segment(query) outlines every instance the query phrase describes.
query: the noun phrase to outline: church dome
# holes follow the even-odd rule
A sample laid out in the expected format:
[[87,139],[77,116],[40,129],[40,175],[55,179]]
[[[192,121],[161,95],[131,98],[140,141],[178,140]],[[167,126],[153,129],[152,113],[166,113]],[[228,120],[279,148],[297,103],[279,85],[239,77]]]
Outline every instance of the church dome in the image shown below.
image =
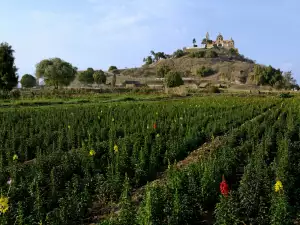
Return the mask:
[[220,33],[217,37],[217,40],[223,40],[223,37]]

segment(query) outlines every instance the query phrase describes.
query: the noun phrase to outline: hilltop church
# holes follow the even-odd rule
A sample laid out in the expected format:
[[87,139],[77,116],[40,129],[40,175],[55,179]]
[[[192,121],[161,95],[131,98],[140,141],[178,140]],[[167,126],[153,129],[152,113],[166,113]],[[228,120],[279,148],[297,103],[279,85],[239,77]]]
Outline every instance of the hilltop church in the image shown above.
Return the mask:
[[208,32],[207,31],[206,36],[202,41],[200,46],[197,46],[195,42],[193,47],[190,47],[184,48],[184,50],[189,51],[189,50],[194,51],[192,50],[207,48],[205,49],[210,49],[215,47],[219,47],[223,48],[230,49],[232,48],[237,50],[235,47],[235,43],[233,39],[231,37],[230,40],[225,40],[220,32],[215,41],[211,40]]
[[235,48],[234,41],[231,37],[230,40],[224,40],[224,39],[220,32],[215,41],[210,40],[208,31],[205,39],[203,39],[202,43],[201,43],[203,47],[209,48],[213,48],[214,46],[228,48],[226,49]]

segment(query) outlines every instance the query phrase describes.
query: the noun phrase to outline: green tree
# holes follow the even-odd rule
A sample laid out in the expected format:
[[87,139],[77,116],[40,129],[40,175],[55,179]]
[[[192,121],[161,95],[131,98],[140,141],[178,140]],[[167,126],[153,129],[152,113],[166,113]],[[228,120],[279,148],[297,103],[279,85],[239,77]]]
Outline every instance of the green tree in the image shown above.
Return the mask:
[[173,55],[175,58],[179,58],[185,55],[184,51],[181,49],[176,50],[173,54]]
[[161,78],[166,76],[167,73],[171,71],[171,70],[167,65],[163,65],[159,67],[158,67],[156,71],[156,73],[157,77],[161,77]]
[[193,47],[197,47],[196,40],[194,37],[193,42]]
[[37,81],[35,77],[29,74],[24,74],[26,75],[23,75],[20,82],[21,82],[22,87],[29,88],[36,86],[36,81]]
[[171,71],[169,72],[168,72],[165,78],[165,83],[167,87],[176,87],[184,84],[183,79],[182,81],[181,73],[176,71]]
[[291,89],[297,86],[296,81],[293,77],[292,72],[293,71],[287,71],[289,72],[284,72],[283,75],[283,79],[284,87],[287,89]]
[[100,71],[96,71],[93,75],[93,78],[96,84],[97,82],[98,86],[100,84],[105,84],[106,82],[106,78],[105,74],[102,70],[98,70]]
[[111,85],[113,87],[115,87],[116,83],[116,74],[113,74]]
[[156,54],[153,50],[150,52],[153,57],[153,61],[156,62],[159,60],[159,56],[157,52]]
[[265,67],[266,66],[255,65],[254,68],[254,80],[258,83],[256,84],[265,85],[278,86],[278,82],[279,83],[283,81],[282,71],[279,70],[281,69],[276,69],[271,66]]
[[167,57],[167,55],[163,52],[158,52],[156,53],[159,61],[161,59],[166,59]]
[[147,56],[147,57],[143,59],[143,62],[146,64],[144,65],[149,65],[153,63],[153,58],[151,56]]
[[93,76],[95,72],[93,68],[88,68],[87,70],[80,72],[79,72],[77,76],[78,76],[78,80],[82,83],[87,84],[91,84],[95,81],[94,80]]
[[18,82],[17,69],[15,65],[14,51],[11,46],[7,43],[1,43],[0,46],[0,89],[5,90],[12,90],[13,87],[17,86]]
[[215,73],[215,71],[211,68],[203,66],[201,68],[197,69],[196,74],[202,77],[204,77],[209,76]]
[[77,72],[77,68],[72,66],[73,65],[59,58],[49,58],[51,59],[46,59],[41,61],[41,62],[36,65],[36,77],[39,78],[43,78],[45,82],[45,84],[49,86],[54,86],[56,89],[60,86],[66,86],[70,84],[75,78]]
[[118,69],[116,66],[110,66],[108,70],[110,72],[112,72]]

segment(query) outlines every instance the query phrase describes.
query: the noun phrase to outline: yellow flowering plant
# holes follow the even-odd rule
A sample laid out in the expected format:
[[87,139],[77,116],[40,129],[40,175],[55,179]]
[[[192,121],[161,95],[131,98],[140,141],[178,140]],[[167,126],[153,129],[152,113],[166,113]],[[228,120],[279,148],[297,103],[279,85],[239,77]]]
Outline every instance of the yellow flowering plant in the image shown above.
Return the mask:
[[92,148],[89,152],[90,156],[92,156],[96,155],[96,153]]
[[13,156],[13,161],[14,161],[18,160],[18,156],[19,155],[15,154]]
[[114,150],[117,154],[118,150],[118,147],[115,143],[114,148]]
[[8,203],[9,199],[7,197],[1,196],[0,199],[0,213],[3,214],[7,212],[9,208],[9,204]]
[[283,186],[281,181],[279,180],[277,180],[274,187],[275,191],[275,192],[279,192],[279,191],[283,190]]

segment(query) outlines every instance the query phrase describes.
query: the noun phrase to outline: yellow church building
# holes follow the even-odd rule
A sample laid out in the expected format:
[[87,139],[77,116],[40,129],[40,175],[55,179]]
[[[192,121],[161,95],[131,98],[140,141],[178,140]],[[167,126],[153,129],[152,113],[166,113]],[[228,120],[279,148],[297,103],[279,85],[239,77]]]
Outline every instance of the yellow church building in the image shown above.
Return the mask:
[[213,46],[228,48],[226,49],[235,48],[235,44],[233,39],[231,37],[230,40],[224,40],[223,36],[219,33],[215,41],[210,40],[209,38],[209,34],[207,32],[205,40],[202,41],[202,45],[206,46],[207,49],[215,47]]

